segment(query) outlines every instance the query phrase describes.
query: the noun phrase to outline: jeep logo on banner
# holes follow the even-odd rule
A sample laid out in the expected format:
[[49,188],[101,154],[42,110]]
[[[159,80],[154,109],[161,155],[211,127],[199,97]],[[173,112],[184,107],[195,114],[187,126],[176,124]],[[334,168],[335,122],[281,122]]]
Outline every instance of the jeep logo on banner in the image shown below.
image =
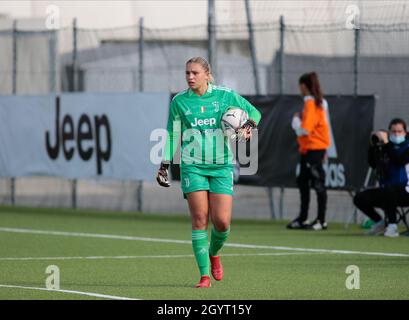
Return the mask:
[[112,149],[111,130],[109,120],[105,114],[91,116],[85,113],[81,114],[78,120],[75,121],[74,117],[68,113],[65,114],[60,117],[60,98],[56,97],[54,128],[45,132],[45,143],[48,156],[53,160],[57,159],[61,156],[67,161],[71,160],[76,152],[83,161],[88,161],[94,158],[96,163],[96,174],[100,176],[103,172],[102,163],[109,161]]

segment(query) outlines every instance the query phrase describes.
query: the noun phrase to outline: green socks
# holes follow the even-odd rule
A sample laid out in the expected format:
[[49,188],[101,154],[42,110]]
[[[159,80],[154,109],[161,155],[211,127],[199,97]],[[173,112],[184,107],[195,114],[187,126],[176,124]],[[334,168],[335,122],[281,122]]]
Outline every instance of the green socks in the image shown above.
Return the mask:
[[209,256],[208,241],[208,234],[207,230],[192,230],[192,244],[193,250],[197,264],[199,268],[201,276],[207,275],[208,277],[210,274],[209,270],[210,266]]
[[217,231],[213,226],[211,233],[211,240],[210,245],[209,252],[211,256],[217,256],[218,253],[227,239],[230,233],[230,228],[223,232],[221,232]]
[[230,228],[223,232],[218,232],[213,226],[211,233],[210,249],[208,246],[208,234],[207,230],[192,230],[192,245],[195,258],[200,271],[201,276],[208,275],[210,274],[210,267],[209,252],[211,256],[217,256],[218,253],[227,239],[230,233]]

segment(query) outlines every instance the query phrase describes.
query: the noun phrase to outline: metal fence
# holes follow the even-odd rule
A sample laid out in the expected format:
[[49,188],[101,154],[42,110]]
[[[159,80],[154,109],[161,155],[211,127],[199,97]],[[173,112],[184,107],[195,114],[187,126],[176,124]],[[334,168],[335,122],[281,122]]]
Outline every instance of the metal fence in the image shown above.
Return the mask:
[[[254,24],[251,29],[245,25],[218,25],[214,30],[217,40],[217,47],[214,54],[216,82],[229,86],[243,94],[298,93],[298,77],[305,72],[315,70],[321,76],[325,94],[376,94],[379,98],[375,119],[375,127],[385,126],[391,117],[400,116],[408,120],[405,94],[409,76],[409,24],[376,25],[361,24],[359,29],[348,30],[343,23],[325,25],[307,26],[287,25],[283,16],[281,21],[265,24]],[[206,25],[172,29],[156,29],[144,28],[142,19],[139,25],[121,28],[100,30],[86,30],[77,28],[75,22],[71,28],[39,31],[20,30],[15,23],[13,29],[0,30],[0,94],[38,94],[73,91],[113,92],[124,91],[162,91],[177,92],[185,88],[184,63],[192,56],[208,56],[208,29]]]
[[[385,128],[390,119],[398,116],[409,121],[407,97],[409,86],[409,23],[389,24],[360,24],[359,29],[347,29],[344,23],[321,25],[301,25],[287,24],[284,16],[270,23],[252,24],[218,25],[213,28],[203,25],[170,29],[154,29],[144,27],[142,18],[137,25],[121,28],[98,30],[80,29],[74,21],[71,27],[55,30],[21,30],[15,22],[13,28],[0,30],[0,94],[39,94],[78,91],[96,92],[159,91],[177,92],[185,88],[184,71],[185,62],[191,57],[212,55],[215,66],[216,82],[230,87],[242,94],[298,94],[298,76],[309,71],[316,71],[320,76],[325,94],[375,94],[377,99],[374,128]],[[16,185],[27,185],[21,181],[1,179],[0,203],[16,202]],[[126,206],[118,204],[115,208],[135,209],[154,208],[147,203],[141,204],[141,193],[136,196],[131,190],[129,198],[139,202]],[[110,191],[114,190],[118,195],[127,193],[128,187],[119,182],[110,182]],[[71,190],[66,181],[61,181],[63,193],[71,194]],[[212,34],[217,40],[216,45],[209,46],[209,38]],[[60,179],[50,178],[53,184]],[[95,189],[97,185],[87,186]],[[132,190],[140,188],[134,185]]]

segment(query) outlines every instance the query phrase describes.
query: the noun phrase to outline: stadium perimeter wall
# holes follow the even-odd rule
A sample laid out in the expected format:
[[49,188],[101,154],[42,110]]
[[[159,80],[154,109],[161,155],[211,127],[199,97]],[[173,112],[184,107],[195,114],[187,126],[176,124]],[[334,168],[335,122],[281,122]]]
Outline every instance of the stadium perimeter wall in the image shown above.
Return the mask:
[[[171,188],[167,189],[159,187],[155,182],[143,182],[141,187],[138,182],[124,181],[77,180],[77,202],[76,207],[80,209],[91,209],[115,211],[138,211],[138,207],[143,213],[176,214],[188,216],[187,202],[183,198],[179,182],[174,181]],[[297,189],[288,188],[283,190],[284,194],[281,197],[281,188],[272,188],[274,211],[276,215],[272,216],[271,203],[269,196],[269,189],[265,187],[260,187],[237,185],[235,188],[233,218],[265,220],[275,219],[280,220],[288,220],[293,218],[298,214],[299,206],[299,195]],[[40,207],[72,208],[72,185],[70,180],[52,177],[28,177],[16,179],[16,189],[15,202],[17,206]],[[347,192],[330,190],[328,194],[328,209],[327,216],[329,222],[353,222],[354,207],[350,196]],[[0,205],[10,205],[10,179],[2,178],[0,182]],[[317,211],[315,195],[311,197],[310,218],[314,219]],[[361,221],[364,216],[358,215],[357,222]],[[137,201],[140,196],[141,202]]]

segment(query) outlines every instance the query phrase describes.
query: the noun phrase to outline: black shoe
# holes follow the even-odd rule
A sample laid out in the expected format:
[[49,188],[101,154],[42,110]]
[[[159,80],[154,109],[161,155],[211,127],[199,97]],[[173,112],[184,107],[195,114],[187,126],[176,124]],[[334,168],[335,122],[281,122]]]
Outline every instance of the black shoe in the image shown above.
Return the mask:
[[320,220],[316,219],[315,221],[310,224],[307,228],[309,230],[318,231],[322,230],[326,230],[328,227],[327,223],[325,222],[320,222]]
[[309,224],[308,220],[302,222],[300,219],[301,218],[297,218],[295,219],[287,225],[287,229],[306,229],[309,225]]

